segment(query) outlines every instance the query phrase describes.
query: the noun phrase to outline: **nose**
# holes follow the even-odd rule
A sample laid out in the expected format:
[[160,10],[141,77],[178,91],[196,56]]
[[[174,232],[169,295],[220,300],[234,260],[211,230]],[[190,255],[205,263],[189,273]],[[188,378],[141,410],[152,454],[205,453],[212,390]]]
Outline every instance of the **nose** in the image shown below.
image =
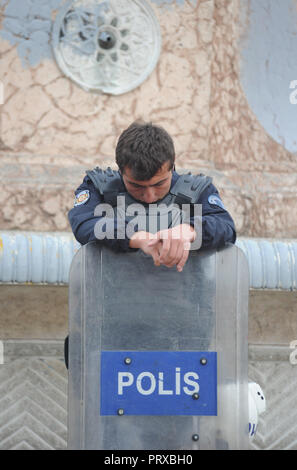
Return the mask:
[[156,199],[156,197],[154,188],[150,187],[146,187],[143,194],[143,201],[149,204],[149,203],[153,203]]

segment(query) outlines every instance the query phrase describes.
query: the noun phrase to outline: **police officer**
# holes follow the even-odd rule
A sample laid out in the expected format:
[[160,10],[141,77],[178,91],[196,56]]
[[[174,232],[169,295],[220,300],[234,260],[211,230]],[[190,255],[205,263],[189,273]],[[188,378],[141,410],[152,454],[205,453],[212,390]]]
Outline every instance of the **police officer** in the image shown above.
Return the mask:
[[[140,249],[151,256],[156,266],[164,265],[170,268],[176,266],[178,272],[182,270],[188,258],[190,247],[198,235],[201,237],[201,249],[222,247],[227,243],[235,243],[236,237],[234,222],[225,208],[217,190],[209,178],[202,175],[180,175],[174,170],[175,154],[173,140],[163,128],[149,123],[135,121],[120,135],[116,148],[116,162],[120,171],[115,172],[110,169],[104,171],[98,168],[88,172],[82,183],[76,190],[74,206],[69,213],[69,220],[76,239],[82,244],[97,240],[116,251],[128,251]],[[111,227],[106,228],[104,237],[96,235],[96,225],[103,217],[101,209],[107,203],[116,208],[119,194],[126,197],[126,204],[141,203],[147,212],[150,205],[164,203],[168,206],[173,203],[179,206],[188,203],[192,206],[196,204],[202,205],[202,213],[200,217],[200,225],[195,224],[195,216],[192,211],[187,223],[172,224],[153,233],[147,228],[136,226],[132,236],[119,236],[120,228],[119,212],[115,212]],[[126,217],[124,223],[126,227],[132,217]],[[197,234],[197,226],[201,232]]]
[[[156,266],[164,265],[170,268],[176,266],[177,271],[182,271],[194,242],[199,235],[201,241],[199,245],[201,250],[209,248],[219,248],[228,243],[235,243],[236,237],[234,222],[224,206],[217,190],[209,178],[202,175],[180,175],[174,170],[175,154],[173,140],[162,127],[138,121],[131,124],[120,136],[116,148],[116,162],[120,171],[95,169],[88,172],[82,183],[75,192],[75,203],[68,215],[73,232],[77,240],[83,245],[94,240],[105,245],[116,251],[127,252],[140,249],[151,256]],[[125,208],[131,204],[142,204],[147,215],[152,204],[175,205],[182,207],[200,205],[202,213],[196,216],[195,211],[191,211],[188,220],[174,223],[172,217],[167,217],[168,225],[156,231],[149,231],[149,222],[143,228],[136,224],[134,232],[130,237],[124,229],[124,236],[118,236],[122,222],[126,228],[131,218],[124,213],[124,220],[119,210],[112,211],[115,217],[107,219],[102,215],[109,207],[117,209],[118,196],[123,196],[125,200]],[[68,368],[68,337],[66,337],[64,350],[66,367]],[[104,223],[101,227],[105,226],[104,236],[96,230],[104,218]]]

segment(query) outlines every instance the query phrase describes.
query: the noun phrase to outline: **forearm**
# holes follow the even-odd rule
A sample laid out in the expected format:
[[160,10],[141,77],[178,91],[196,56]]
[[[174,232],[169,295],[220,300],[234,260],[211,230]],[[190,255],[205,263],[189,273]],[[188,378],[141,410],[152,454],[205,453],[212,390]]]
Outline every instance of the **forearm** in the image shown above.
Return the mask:
[[129,241],[129,247],[135,249],[141,249],[143,245],[144,240],[148,240],[149,238],[149,233],[142,231],[138,231],[140,232],[135,232],[132,236]]
[[235,243],[236,239],[236,232],[234,222],[230,216],[227,212],[224,214],[220,214],[220,216],[207,215],[202,217],[201,229],[202,231],[202,244],[201,248],[218,248],[222,247],[227,243]]
[[103,238],[100,234],[98,228],[98,224],[96,230],[96,224],[102,219],[93,217],[78,224],[72,218],[71,223],[72,228],[75,238],[83,245],[84,245],[90,242],[95,241],[101,244],[110,248],[114,251],[120,251],[124,252],[129,251],[129,239],[125,237],[120,237],[115,226],[114,229],[106,232]]

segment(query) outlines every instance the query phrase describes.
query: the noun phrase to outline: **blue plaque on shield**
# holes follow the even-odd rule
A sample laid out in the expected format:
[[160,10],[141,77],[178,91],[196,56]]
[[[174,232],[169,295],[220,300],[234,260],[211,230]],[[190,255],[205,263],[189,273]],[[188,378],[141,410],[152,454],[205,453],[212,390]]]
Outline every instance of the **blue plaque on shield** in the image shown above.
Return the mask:
[[217,352],[182,351],[101,351],[101,415],[115,415],[119,414],[132,415],[200,415],[204,416],[217,415]]

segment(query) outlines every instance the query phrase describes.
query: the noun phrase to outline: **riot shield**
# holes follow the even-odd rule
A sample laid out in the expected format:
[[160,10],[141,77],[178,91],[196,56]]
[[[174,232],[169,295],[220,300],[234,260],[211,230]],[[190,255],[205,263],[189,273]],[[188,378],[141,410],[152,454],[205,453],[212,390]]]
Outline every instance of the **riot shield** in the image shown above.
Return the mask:
[[141,251],[126,253],[116,253],[93,242],[82,247],[74,257],[70,271],[69,286],[69,360],[68,449],[140,450],[193,449],[248,449],[248,300],[249,278],[247,261],[242,251],[233,244],[219,251],[192,251],[182,273],[164,266],[155,267],[151,258]]

